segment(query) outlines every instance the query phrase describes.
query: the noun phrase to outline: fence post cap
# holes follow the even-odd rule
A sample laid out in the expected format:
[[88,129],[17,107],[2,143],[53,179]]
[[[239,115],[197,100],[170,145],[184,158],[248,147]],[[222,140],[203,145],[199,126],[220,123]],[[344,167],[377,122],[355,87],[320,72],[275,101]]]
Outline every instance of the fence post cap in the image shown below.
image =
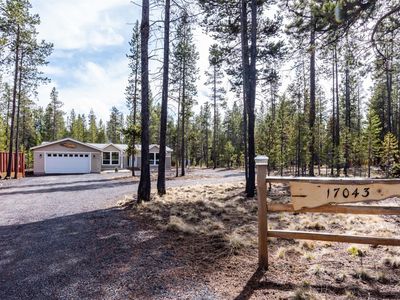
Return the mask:
[[262,155],[260,155],[255,158],[255,162],[257,166],[262,165],[268,165],[268,160],[269,160],[268,156]]

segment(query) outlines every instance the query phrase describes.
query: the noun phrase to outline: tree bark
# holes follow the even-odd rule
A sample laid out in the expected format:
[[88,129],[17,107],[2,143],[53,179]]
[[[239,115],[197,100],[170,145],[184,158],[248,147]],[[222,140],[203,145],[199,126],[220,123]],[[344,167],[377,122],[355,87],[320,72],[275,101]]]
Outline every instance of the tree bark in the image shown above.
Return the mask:
[[[140,50],[138,45],[140,44],[136,43],[136,53],[137,55],[135,65],[136,63],[135,70],[135,82],[133,100],[133,125],[136,126],[137,120],[137,100],[138,80],[138,76],[139,58],[138,54]],[[132,176],[135,177],[135,166],[134,168],[136,157],[135,149],[136,147],[136,133],[134,133],[134,135],[132,139],[133,147],[131,155],[132,157]]]
[[170,0],[166,0],[165,5],[164,35],[164,47],[163,76],[162,99],[161,111],[160,126],[160,147],[159,156],[158,177],[157,184],[158,194],[161,196],[166,194],[165,172],[166,162],[166,144],[167,126],[168,108],[169,68],[169,64],[170,24]]
[[141,162],[141,175],[138,190],[138,203],[145,201],[150,201],[151,183],[150,177],[149,154],[149,77],[148,53],[149,31],[149,0],[142,0],[141,41],[141,80],[142,84],[141,95],[141,116],[142,114],[141,123],[141,149],[142,153]]
[[250,59],[249,77],[250,85],[249,89],[248,110],[248,144],[249,166],[249,171],[247,197],[254,197],[255,193],[255,111],[256,85],[257,76],[256,71],[257,47],[257,0],[251,0],[251,36]]
[[12,108],[11,121],[10,130],[9,149],[8,158],[7,171],[6,178],[11,178],[12,164],[13,151],[14,129],[15,118],[16,108],[17,88],[18,82],[19,64],[20,32],[20,28],[18,24],[16,36],[15,55],[14,81],[13,93]]
[[[10,127],[9,123],[10,115],[11,97],[8,96],[10,96],[8,92],[7,97],[7,104],[6,121],[6,125],[5,136],[8,137]],[[9,146],[9,142],[7,138],[6,140],[6,148],[10,147]]]
[[186,169],[185,160],[185,119],[186,115],[185,110],[186,104],[185,106],[186,96],[186,65],[185,56],[183,60],[182,82],[182,91],[181,112],[182,117],[181,122],[181,149],[180,147],[181,153],[181,176],[185,176],[185,167]]
[[311,53],[310,58],[310,98],[309,121],[309,127],[311,140],[309,146],[310,159],[309,170],[309,176],[314,176],[315,152],[314,146],[315,144],[315,134],[314,130],[315,124],[315,111],[316,89],[316,82],[315,59],[315,26],[313,21],[312,25],[310,37],[310,49]]
[[249,74],[249,61],[248,30],[247,7],[247,0],[241,0],[241,41],[242,63],[243,89],[244,116],[245,142],[245,157],[246,179],[246,193],[250,190],[249,186],[250,182],[249,177],[250,172],[249,167],[248,137],[248,128],[249,126],[247,117],[248,107],[248,102],[250,99]]
[[335,102],[335,61],[334,63],[335,57],[333,53],[332,68],[332,138],[331,157],[331,176],[335,175],[334,174],[334,169],[335,153],[336,133],[336,120],[335,113],[336,113]]
[[334,50],[335,58],[335,67],[336,71],[335,76],[336,81],[335,79],[336,88],[335,86],[336,94],[336,121],[335,128],[336,128],[335,132],[336,132],[335,136],[336,140],[335,144],[336,150],[336,168],[337,176],[341,175],[340,174],[340,163],[339,156],[340,136],[340,118],[339,97],[339,85],[338,64],[337,51],[336,46]]
[[15,145],[15,152],[14,171],[15,169],[14,175],[14,179],[18,179],[18,173],[19,167],[18,169],[19,163],[19,131],[21,103],[22,83],[22,72],[23,56],[23,52],[21,50],[20,62],[19,69],[19,73],[18,94],[18,103],[16,120],[16,124]]
[[350,78],[349,71],[350,73],[349,66],[349,59],[346,55],[345,72],[345,128],[346,126],[345,135],[345,148],[344,159],[345,157],[344,174],[346,176],[348,176],[350,147],[349,143],[350,143],[349,139],[350,139],[351,120],[350,109],[351,111],[350,104]]
[[214,128],[213,139],[213,169],[216,169],[217,167],[217,108],[216,81],[216,67],[214,64],[213,88],[213,92],[214,110],[214,123],[213,130]]

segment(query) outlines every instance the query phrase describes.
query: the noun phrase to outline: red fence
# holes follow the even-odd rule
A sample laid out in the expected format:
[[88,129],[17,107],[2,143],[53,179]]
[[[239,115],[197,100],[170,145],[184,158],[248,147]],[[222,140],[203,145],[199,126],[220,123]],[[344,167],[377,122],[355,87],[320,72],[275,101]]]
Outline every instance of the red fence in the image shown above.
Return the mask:
[[[8,158],[8,153],[6,152],[0,152],[0,176],[3,177],[5,176],[7,172]],[[24,177],[25,175],[25,157],[24,153],[18,153],[18,176],[20,176]],[[14,175],[15,169],[15,160],[16,156],[13,152],[12,159],[12,165],[11,171]]]

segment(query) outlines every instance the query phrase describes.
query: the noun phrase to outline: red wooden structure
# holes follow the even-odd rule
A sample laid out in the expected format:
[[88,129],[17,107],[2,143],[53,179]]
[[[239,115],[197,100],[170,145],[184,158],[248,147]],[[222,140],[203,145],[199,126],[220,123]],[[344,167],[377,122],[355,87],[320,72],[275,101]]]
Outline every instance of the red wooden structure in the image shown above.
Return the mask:
[[[0,152],[0,174],[1,178],[5,177],[7,172],[8,158],[8,153],[6,152]],[[25,157],[24,153],[18,153],[18,176],[21,177],[25,177]],[[11,167],[12,176],[15,172],[15,160],[16,156],[13,152],[12,159],[12,169]]]

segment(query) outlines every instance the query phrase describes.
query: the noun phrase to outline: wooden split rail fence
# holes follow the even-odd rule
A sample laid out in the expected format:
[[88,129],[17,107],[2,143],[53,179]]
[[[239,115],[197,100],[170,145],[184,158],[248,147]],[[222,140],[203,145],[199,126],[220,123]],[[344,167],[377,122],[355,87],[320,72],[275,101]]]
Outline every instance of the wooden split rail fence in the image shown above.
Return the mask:
[[[376,215],[400,215],[400,207],[356,205],[348,205],[349,203],[384,200],[393,197],[400,196],[400,180],[378,179],[322,178],[280,177],[267,177],[268,157],[259,157],[256,159],[257,171],[258,218],[258,239],[259,265],[263,268],[268,268],[268,238],[300,239],[322,241],[365,244],[395,246],[400,246],[400,239],[379,237],[362,236],[303,231],[273,230],[268,230],[268,214],[285,212],[308,213],[353,214]],[[271,203],[267,204],[267,183],[284,183],[289,184],[291,195],[291,203],[287,204]]]

